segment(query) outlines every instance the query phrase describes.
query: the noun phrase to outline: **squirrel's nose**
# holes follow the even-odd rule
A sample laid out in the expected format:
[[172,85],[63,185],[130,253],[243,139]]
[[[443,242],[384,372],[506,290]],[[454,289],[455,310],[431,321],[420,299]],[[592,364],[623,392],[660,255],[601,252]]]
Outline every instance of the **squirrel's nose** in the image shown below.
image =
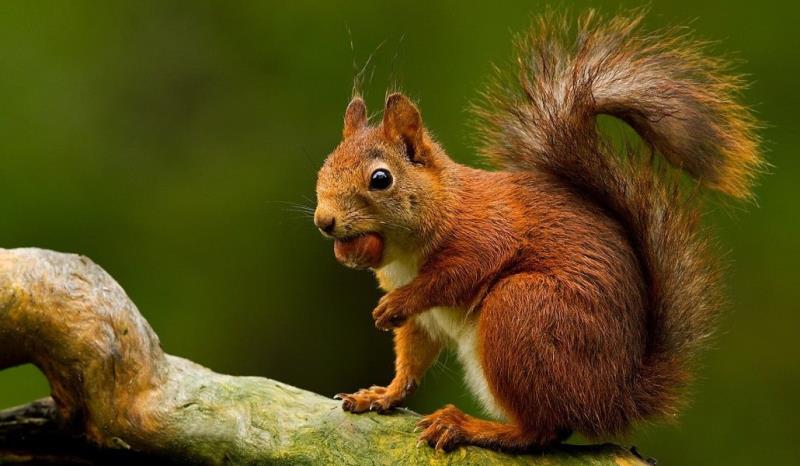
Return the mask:
[[334,216],[330,214],[324,213],[318,211],[315,212],[314,221],[315,225],[323,232],[327,234],[331,234],[335,227],[336,220]]

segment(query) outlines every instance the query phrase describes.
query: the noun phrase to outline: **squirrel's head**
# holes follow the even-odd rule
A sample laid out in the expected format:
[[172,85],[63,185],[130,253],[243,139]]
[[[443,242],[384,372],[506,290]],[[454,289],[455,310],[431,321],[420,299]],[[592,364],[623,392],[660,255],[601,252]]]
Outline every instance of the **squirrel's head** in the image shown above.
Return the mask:
[[391,251],[410,250],[423,242],[436,222],[433,206],[443,189],[440,179],[441,168],[447,163],[447,157],[424,129],[420,112],[410,100],[401,94],[395,93],[387,97],[382,122],[377,126],[369,126],[365,102],[359,97],[355,97],[348,106],[344,117],[343,139],[336,149],[328,156],[318,174],[317,188],[317,205],[314,217],[315,224],[325,236],[334,238],[336,257],[346,265],[358,268],[379,267],[391,259],[386,257]]

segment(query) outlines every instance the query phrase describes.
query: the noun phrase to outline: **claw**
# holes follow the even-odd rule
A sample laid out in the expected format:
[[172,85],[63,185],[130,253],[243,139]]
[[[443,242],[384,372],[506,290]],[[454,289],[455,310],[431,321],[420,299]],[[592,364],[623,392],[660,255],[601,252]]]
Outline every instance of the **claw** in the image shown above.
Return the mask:
[[333,396],[334,401],[335,400],[342,400],[344,395],[343,393],[338,393]]
[[411,380],[406,384],[404,388],[407,394],[409,394],[415,390],[417,385],[415,381]]
[[396,315],[398,316],[394,316],[389,319],[389,322],[392,327],[401,327],[405,320],[406,319],[402,316]]
[[438,451],[446,452],[448,451],[447,447],[448,447],[447,443],[449,439],[449,430],[445,430],[440,436],[434,448]]

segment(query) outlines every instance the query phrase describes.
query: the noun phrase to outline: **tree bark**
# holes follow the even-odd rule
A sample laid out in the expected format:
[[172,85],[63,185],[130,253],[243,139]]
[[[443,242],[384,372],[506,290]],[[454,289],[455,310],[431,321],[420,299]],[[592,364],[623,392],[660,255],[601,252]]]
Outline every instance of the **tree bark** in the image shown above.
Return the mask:
[[52,388],[52,397],[0,413],[0,463],[53,464],[140,464],[146,461],[205,464],[372,464],[424,463],[507,464],[644,464],[638,454],[615,445],[565,446],[542,452],[514,456],[473,447],[461,448],[449,454],[436,453],[425,445],[417,447],[417,438],[413,430],[418,414],[401,409],[390,415],[343,413],[338,402],[267,378],[223,376],[182,358],[163,353],[158,338],[120,286],[106,272],[85,257],[37,249],[0,250],[0,369],[31,362],[44,372]]

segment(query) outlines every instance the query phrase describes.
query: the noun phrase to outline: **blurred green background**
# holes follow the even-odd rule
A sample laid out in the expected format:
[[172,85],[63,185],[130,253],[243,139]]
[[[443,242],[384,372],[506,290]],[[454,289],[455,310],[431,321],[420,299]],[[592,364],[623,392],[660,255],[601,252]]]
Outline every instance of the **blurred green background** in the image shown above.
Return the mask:
[[[364,91],[372,111],[380,110],[385,88],[395,83],[420,101],[426,121],[456,160],[475,162],[466,108],[490,76],[492,63],[505,63],[510,58],[512,33],[525,30],[531,14],[544,10],[543,2],[308,2],[13,2],[0,3],[0,246],[35,246],[85,254],[104,267],[123,285],[160,336],[165,349],[226,373],[267,376],[328,395],[390,380],[393,363],[390,336],[375,330],[369,314],[379,295],[371,274],[343,269],[309,220],[285,203],[313,205],[316,169],[339,139],[342,114],[349,97],[356,63],[360,68],[374,51]],[[800,330],[799,235],[800,168],[798,122],[797,6],[786,2],[673,1],[652,3],[649,27],[691,22],[701,37],[717,40],[716,52],[736,52],[754,83],[745,96],[768,126],[763,133],[774,168],[758,190],[759,208],[718,209],[710,216],[733,263],[728,282],[732,301],[715,347],[705,360],[690,408],[675,426],[643,426],[625,440],[664,464],[788,464],[798,461],[793,447],[800,425],[800,367],[796,333]],[[458,363],[445,354],[409,405],[425,413],[449,401],[473,411],[477,410],[461,382]],[[46,381],[33,367],[22,367],[0,372],[0,406],[19,404],[48,393]],[[610,14],[639,2],[568,2],[573,11],[590,5]]]

